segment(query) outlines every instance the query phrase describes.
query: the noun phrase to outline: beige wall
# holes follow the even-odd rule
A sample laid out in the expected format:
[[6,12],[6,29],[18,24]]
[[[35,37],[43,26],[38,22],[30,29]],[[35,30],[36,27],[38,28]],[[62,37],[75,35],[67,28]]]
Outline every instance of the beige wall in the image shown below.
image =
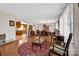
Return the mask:
[[3,33],[1,34],[5,33],[6,35],[6,40],[15,40],[16,36],[15,35],[15,28],[17,27],[13,26],[15,27],[10,27],[9,24],[9,20],[11,20],[15,21],[15,18],[12,16],[6,13],[2,12],[0,12],[0,34]]

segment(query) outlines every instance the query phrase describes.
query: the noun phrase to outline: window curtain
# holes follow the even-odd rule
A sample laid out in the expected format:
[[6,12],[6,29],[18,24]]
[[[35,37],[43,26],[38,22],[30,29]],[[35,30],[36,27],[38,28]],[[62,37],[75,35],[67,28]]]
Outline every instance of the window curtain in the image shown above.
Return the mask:
[[73,33],[73,12],[72,5],[68,5],[64,12],[61,16],[59,20],[59,23],[60,27],[59,25],[60,31],[60,35],[66,36],[65,37],[64,43],[65,41],[66,43],[69,35],[69,33]]

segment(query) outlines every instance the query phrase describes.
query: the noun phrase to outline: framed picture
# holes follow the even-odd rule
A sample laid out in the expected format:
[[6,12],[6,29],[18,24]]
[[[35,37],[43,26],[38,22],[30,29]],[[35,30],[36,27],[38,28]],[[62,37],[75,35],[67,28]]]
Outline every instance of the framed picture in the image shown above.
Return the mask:
[[14,26],[15,24],[15,22],[13,20],[9,20],[9,24],[10,26]]

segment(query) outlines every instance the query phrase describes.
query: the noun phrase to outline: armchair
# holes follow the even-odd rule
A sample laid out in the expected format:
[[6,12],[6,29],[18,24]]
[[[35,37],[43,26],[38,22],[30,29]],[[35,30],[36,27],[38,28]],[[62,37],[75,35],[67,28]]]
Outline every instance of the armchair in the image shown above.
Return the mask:
[[68,40],[65,47],[62,47],[56,44],[55,44],[49,48],[49,54],[50,56],[51,52],[58,54],[56,55],[64,56],[68,56],[69,55],[68,52],[69,47],[72,37],[72,33],[70,33],[69,36]]

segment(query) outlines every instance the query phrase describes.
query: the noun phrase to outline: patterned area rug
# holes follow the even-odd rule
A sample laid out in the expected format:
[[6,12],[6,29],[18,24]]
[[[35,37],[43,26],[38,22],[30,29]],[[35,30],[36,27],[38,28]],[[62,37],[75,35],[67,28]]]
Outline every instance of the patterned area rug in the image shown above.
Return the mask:
[[50,45],[51,47],[51,43],[50,43],[46,41],[45,40],[44,45],[43,43],[41,50],[39,46],[33,46],[32,48],[32,42],[25,43],[19,46],[18,50],[18,54],[21,56],[48,56],[49,50]]

